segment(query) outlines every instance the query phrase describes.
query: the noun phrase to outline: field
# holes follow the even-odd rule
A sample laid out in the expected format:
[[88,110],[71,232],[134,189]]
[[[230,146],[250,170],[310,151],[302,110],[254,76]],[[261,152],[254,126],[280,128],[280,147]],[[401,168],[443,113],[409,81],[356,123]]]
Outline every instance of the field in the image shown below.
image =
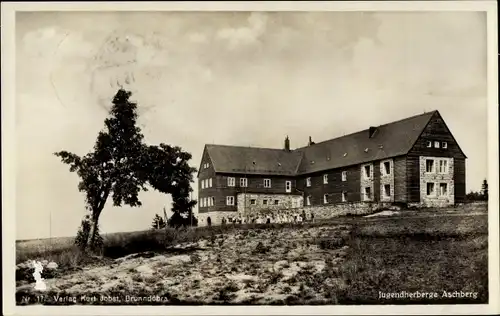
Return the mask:
[[[105,235],[105,247],[101,256],[89,257],[72,248],[70,239],[52,240],[52,249],[41,241],[19,242],[17,249],[17,288],[16,299],[18,304],[177,304],[401,304],[429,304],[486,303],[488,299],[487,221],[486,204],[457,208],[434,210],[404,211],[390,216],[346,217],[313,223],[227,226],[178,230],[165,230]],[[53,261],[59,265],[57,269],[43,271],[47,290],[41,301],[34,288],[33,269],[27,268],[24,262],[33,259]],[[396,292],[401,297],[383,298]],[[417,292],[421,297],[409,297]]]

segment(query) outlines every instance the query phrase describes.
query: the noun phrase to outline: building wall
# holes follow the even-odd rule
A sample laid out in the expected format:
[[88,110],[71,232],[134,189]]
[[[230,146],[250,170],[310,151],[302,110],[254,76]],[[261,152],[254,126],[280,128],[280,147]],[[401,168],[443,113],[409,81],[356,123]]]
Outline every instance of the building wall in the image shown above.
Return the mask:
[[[303,197],[300,195],[270,194],[241,193],[240,193],[237,198],[238,202],[238,214],[241,214],[241,216],[245,216],[267,210],[268,211],[274,211],[282,209],[289,209],[303,207]],[[264,205],[264,200],[268,201],[268,205]],[[251,204],[252,200],[254,200],[256,204]],[[273,203],[278,200],[278,204]]]
[[[376,197],[376,192],[374,192],[374,182],[375,184],[374,177],[374,164],[372,163],[366,163],[368,164],[364,164],[360,165],[360,183],[361,201],[374,201]],[[370,172],[369,177],[365,174],[365,170],[366,166],[370,168]],[[366,196],[365,191],[366,188],[370,188],[370,196]]]
[[207,226],[207,218],[210,217],[211,219],[211,224],[212,226],[221,225],[222,219],[222,218],[226,218],[227,219],[231,217],[233,218],[237,217],[237,213],[235,212],[234,212],[213,211],[209,212],[206,212],[198,214],[198,226],[200,227]]
[[[200,184],[198,193],[199,199],[214,197],[215,201],[214,205],[203,207],[201,203],[199,203],[199,213],[211,212],[216,210],[220,211],[237,212],[239,204],[237,196],[241,193],[270,194],[291,195],[297,194],[296,187],[296,181],[293,177],[279,176],[261,176],[237,174],[224,174],[206,173],[207,177],[213,177],[212,181],[213,187],[202,189]],[[234,205],[227,205],[226,200],[228,196],[234,196]],[[291,181],[291,192],[286,192],[285,181]],[[264,187],[264,179],[268,179],[271,180],[271,187],[269,188]],[[247,187],[240,186],[240,179],[245,178],[247,179]],[[229,186],[228,178],[234,178],[235,180],[234,186]],[[201,183],[201,179],[199,179],[199,183]]]
[[[202,213],[216,210],[215,206],[202,206],[201,199],[209,197],[216,197],[220,194],[217,189],[216,182],[216,174],[209,156],[206,149],[203,154],[198,174],[198,179],[197,183],[198,187],[198,201],[197,205],[198,209],[198,213]],[[212,186],[207,188],[202,188],[202,181],[212,178]],[[205,164],[209,164],[206,169]]]
[[466,168],[465,159],[455,158],[454,161],[454,177],[455,193],[454,191],[455,199],[455,203],[462,203],[465,201],[466,193]]
[[[466,190],[465,185],[465,156],[441,116],[437,113],[435,113],[422,133],[408,154],[407,159],[407,186],[408,202],[417,203],[422,203],[421,196],[420,161],[421,157],[436,157],[453,158],[457,174],[452,175],[456,185],[454,189],[454,198],[457,202],[465,200],[465,194]],[[439,148],[435,148],[434,142],[439,142]],[[443,142],[446,142],[447,146],[446,148],[441,147]],[[431,147],[428,147],[428,142],[431,142]]]
[[[466,158],[441,116],[435,113],[424,130],[421,135],[412,148],[409,153],[410,156],[421,156],[444,157],[449,157],[465,159]],[[433,142],[435,141],[447,143],[447,148],[442,148],[442,146],[435,148],[433,143],[431,147],[427,147],[427,142],[429,141]]]
[[407,163],[405,155],[404,156],[394,158],[393,162],[394,178],[394,202],[407,202]]
[[[320,172],[305,176],[300,176],[297,180],[297,187],[299,192],[303,192],[304,198],[304,205],[306,205],[306,197],[310,195],[311,205],[325,205],[323,200],[324,194],[328,194],[327,200],[329,204],[342,202],[342,193],[343,191],[347,192],[347,197],[348,201],[360,201],[360,170],[358,166],[351,166],[349,167],[336,169]],[[306,187],[306,180],[309,176],[311,179],[311,187]],[[347,175],[346,181],[342,181],[342,172],[345,171]],[[328,176],[328,183],[323,183],[323,177],[326,173]]]
[[[376,201],[387,202],[394,202],[395,198],[395,188],[394,159],[387,159],[379,162],[375,179],[377,182],[376,188],[377,186],[379,188],[378,192],[380,199]],[[390,186],[389,191],[387,196],[384,188],[386,185]],[[386,173],[385,168],[386,162],[389,166],[389,173]]]
[[[419,163],[420,169],[420,203],[425,206],[430,207],[439,207],[451,205],[455,204],[454,195],[455,190],[454,185],[454,162],[453,158],[435,157],[424,157],[420,157]],[[427,172],[426,167],[427,161],[433,161],[434,167],[431,172]],[[442,161],[447,163],[447,168],[441,173],[439,169],[439,163]],[[446,185],[446,194],[442,195],[440,193],[440,185]],[[427,186],[430,183],[434,185],[433,191],[429,196]]]

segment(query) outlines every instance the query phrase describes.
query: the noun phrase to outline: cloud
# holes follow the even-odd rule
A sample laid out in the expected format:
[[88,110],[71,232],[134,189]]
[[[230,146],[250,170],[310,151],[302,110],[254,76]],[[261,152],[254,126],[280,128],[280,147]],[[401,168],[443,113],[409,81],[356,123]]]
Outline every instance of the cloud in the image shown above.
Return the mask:
[[188,35],[188,37],[189,41],[195,43],[203,43],[207,42],[207,37],[205,34],[197,32],[195,32]]
[[260,13],[252,12],[247,20],[249,25],[248,26],[232,28],[226,28],[220,29],[217,33],[217,38],[227,42],[229,49],[235,49],[244,46],[250,45],[256,43],[258,40],[264,33],[266,29],[267,21],[267,15]]
[[55,27],[48,27],[26,33],[22,38],[22,43],[23,53],[25,53],[29,56],[35,56],[45,58],[47,58],[55,53],[59,45],[64,38],[67,34]]

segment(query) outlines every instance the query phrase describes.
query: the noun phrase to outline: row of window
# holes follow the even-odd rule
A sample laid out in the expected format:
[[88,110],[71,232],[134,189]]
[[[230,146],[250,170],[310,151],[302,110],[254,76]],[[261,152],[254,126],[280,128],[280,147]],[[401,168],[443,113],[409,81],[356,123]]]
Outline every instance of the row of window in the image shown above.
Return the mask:
[[[448,183],[443,183],[435,184],[437,183],[427,182],[427,196],[448,196]],[[200,199],[200,207],[215,206],[215,197],[206,197]],[[363,200],[368,201],[372,200],[372,192],[371,187],[363,187]],[[382,187],[382,191],[381,195],[384,197],[389,198],[391,197],[391,185],[387,184]],[[226,205],[231,206],[235,205],[235,196],[226,196]],[[279,199],[272,200],[264,199],[262,202],[263,205],[271,205],[271,201],[275,205],[279,205]],[[342,202],[348,202],[348,192],[343,190],[342,195]],[[330,196],[327,194],[323,194],[323,203],[328,204],[329,202],[328,197]],[[311,196],[307,196],[305,201],[307,206],[311,206]],[[250,201],[250,205],[257,205],[257,200],[252,198]]]
[[[380,167],[381,172],[382,176],[386,176],[391,174],[391,162],[389,161],[384,161],[386,162],[381,162]],[[365,165],[363,169],[363,174],[365,179],[371,179],[372,177],[372,170],[371,165]],[[342,179],[343,182],[347,181],[347,171],[342,171],[341,175]],[[307,177],[309,178],[306,178],[306,187],[310,187],[312,183],[311,177]],[[328,174],[324,174],[323,177],[323,184],[328,184]]]
[[[201,198],[201,206],[215,206],[215,197],[209,197],[207,198]],[[372,200],[372,192],[371,187],[364,187],[363,194],[363,200],[368,201]],[[391,198],[391,185],[387,184],[382,187],[382,194],[384,197]],[[261,201],[263,205],[272,205],[271,202],[273,202],[273,205],[279,205],[279,199],[271,200],[265,199]],[[235,200],[234,196],[226,196],[226,205],[231,206],[235,205]],[[348,192],[343,190],[342,194],[342,202],[348,202]],[[324,193],[323,198],[323,204],[328,204],[329,203],[328,199],[329,195]],[[309,206],[311,205],[311,196],[306,196],[306,205]],[[250,205],[257,205],[257,199],[250,199]],[[428,189],[430,185],[434,185],[432,183],[428,183]]]
[[210,164],[208,163],[204,163],[203,166],[204,170],[205,169],[209,168]]
[[428,182],[427,185],[427,196],[431,196],[429,197],[436,196],[448,196],[448,184],[446,183],[436,183]]
[[215,197],[203,197],[205,198],[200,198],[200,207],[206,207],[215,206]]
[[[389,161],[381,163],[381,171],[382,175],[391,175],[391,165]],[[363,169],[365,179],[371,179],[372,173],[371,165],[365,165]],[[227,187],[236,187],[236,177],[227,177]],[[241,187],[248,187],[248,178],[240,178],[239,185]],[[272,188],[271,179],[263,179],[263,184],[264,188]],[[285,192],[291,192],[291,181],[285,181]],[[341,175],[343,182],[347,181],[347,171],[342,171]],[[328,174],[323,174],[323,184],[328,184]],[[311,176],[306,179],[306,186],[310,187],[312,183]],[[209,182],[208,186],[202,182],[202,188],[213,186],[210,178]]]
[[[234,177],[228,177],[227,180],[227,186],[230,187],[235,187],[236,185],[236,178]],[[246,178],[239,178],[239,186],[242,187],[248,187],[248,179]],[[271,188],[272,186],[271,179],[263,179],[263,187],[266,188]],[[291,192],[291,181],[285,181],[285,192]]]
[[[366,201],[370,201],[372,198],[372,194],[371,187],[365,187],[363,191],[363,200]],[[382,194],[384,197],[389,198],[391,197],[391,185],[384,185],[383,187]],[[347,191],[343,191],[342,194],[342,202],[348,202],[348,195]],[[324,193],[323,197],[323,201],[324,205],[329,203],[328,199],[329,195]],[[309,206],[311,205],[311,196],[307,196],[306,199],[306,205]]]
[[[265,205],[271,205],[271,203],[272,201],[274,205],[279,205],[279,200],[277,199],[273,200],[275,201],[265,199],[263,201],[262,199],[262,204]],[[257,205],[257,200],[255,199],[251,199],[250,201],[250,205]]]
[[448,146],[447,142],[443,141],[444,142],[436,141],[427,141],[427,148],[433,148],[431,147],[437,148],[441,148],[446,149],[448,148],[447,144]]
[[426,173],[432,173],[447,174],[448,172],[448,160],[446,159],[426,159]]
[[201,188],[203,189],[212,187],[212,178],[208,178],[210,179],[205,179],[201,181]]

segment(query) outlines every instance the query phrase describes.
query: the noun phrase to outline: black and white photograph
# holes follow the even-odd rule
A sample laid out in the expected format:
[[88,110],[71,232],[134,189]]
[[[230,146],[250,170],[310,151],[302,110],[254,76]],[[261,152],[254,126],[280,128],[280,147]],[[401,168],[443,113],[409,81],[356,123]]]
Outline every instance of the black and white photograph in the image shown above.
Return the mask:
[[148,307],[163,315],[187,308],[194,314],[203,314],[206,307],[219,314],[272,313],[315,313],[316,307],[328,314],[343,306],[359,308],[358,313],[380,313],[379,308],[399,308],[401,314],[436,307],[433,313],[500,313],[498,301],[498,125],[496,1],[453,2],[424,2],[374,3],[338,2],[307,3],[277,2],[243,3],[182,3],[154,7],[137,2],[108,4],[79,3],[77,7],[47,2],[34,7],[2,3],[2,188],[4,301],[12,305],[7,315],[67,314],[94,306],[92,314],[127,313],[148,314]]

